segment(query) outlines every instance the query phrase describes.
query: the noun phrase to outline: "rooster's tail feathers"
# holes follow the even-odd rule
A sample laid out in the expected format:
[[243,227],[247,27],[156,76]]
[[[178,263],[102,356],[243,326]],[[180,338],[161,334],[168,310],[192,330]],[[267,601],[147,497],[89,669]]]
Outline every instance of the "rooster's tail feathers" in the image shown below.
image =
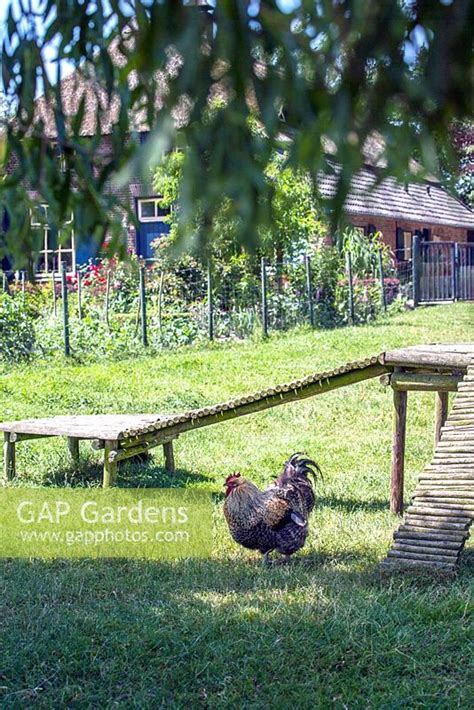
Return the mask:
[[307,478],[310,476],[316,481],[318,477],[322,478],[322,473],[318,464],[313,460],[307,457],[301,452],[297,452],[291,456],[285,464],[284,469],[277,482],[277,485],[282,485],[289,482],[293,479],[298,478]]

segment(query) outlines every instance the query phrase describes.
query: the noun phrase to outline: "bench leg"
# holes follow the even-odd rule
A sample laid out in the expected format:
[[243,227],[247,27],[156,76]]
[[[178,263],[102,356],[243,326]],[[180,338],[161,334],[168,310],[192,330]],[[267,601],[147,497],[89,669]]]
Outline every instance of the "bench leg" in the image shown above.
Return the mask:
[[10,435],[7,431],[4,435],[4,475],[7,480],[12,480],[16,473],[16,466],[15,443],[10,440]]
[[68,449],[72,460],[76,465],[79,461],[79,439],[72,437],[67,437],[67,443]]
[[173,442],[171,441],[163,444],[163,448],[165,461],[165,468],[168,472],[173,473],[175,472],[175,463],[173,446]]
[[118,440],[106,440],[104,447],[104,460],[103,483],[103,488],[107,488],[115,485],[116,481],[117,469],[118,464],[115,460],[111,462],[109,459],[110,452],[117,449],[118,444]]

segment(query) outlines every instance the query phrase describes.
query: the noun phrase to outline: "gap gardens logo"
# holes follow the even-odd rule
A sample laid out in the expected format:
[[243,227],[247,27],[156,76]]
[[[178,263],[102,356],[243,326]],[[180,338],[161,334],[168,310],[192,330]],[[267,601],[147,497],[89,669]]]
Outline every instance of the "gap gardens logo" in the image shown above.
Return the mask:
[[78,489],[9,489],[0,490],[0,556],[16,558],[95,558],[104,557],[165,559],[209,556],[212,549],[212,500],[209,492],[177,489],[114,489],[110,490]]

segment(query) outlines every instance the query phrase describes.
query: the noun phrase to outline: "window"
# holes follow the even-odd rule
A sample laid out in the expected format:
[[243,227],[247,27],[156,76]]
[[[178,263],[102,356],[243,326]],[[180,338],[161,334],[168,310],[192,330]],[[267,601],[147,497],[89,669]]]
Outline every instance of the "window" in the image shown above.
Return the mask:
[[170,209],[168,208],[161,207],[159,203],[161,198],[156,198],[138,199],[138,217],[140,222],[163,222],[165,217],[170,214]]
[[396,256],[399,261],[409,261],[412,257],[412,243],[413,235],[411,231],[397,228],[396,237]]
[[36,271],[41,275],[47,275],[62,270],[62,263],[65,263],[67,271],[74,272],[76,268],[75,257],[75,246],[74,231],[72,227],[72,218],[64,225],[66,229],[58,231],[52,228],[48,223],[48,209],[47,205],[41,205],[31,210],[31,225],[37,237],[38,255],[36,266]]

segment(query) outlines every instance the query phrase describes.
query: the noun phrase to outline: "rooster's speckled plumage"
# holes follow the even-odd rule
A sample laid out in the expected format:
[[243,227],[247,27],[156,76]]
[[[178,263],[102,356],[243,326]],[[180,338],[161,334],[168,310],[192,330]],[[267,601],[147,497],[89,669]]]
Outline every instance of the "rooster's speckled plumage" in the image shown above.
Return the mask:
[[315,497],[314,488],[309,476],[316,478],[316,474],[320,474],[319,466],[313,461],[299,454],[294,454],[286,463],[282,472],[274,484],[262,492],[250,481],[242,478],[238,472],[226,478],[226,497],[224,505],[224,513],[231,535],[236,542],[247,548],[257,550],[265,555],[274,550],[289,556],[304,546],[308,533],[308,518],[315,505]]

